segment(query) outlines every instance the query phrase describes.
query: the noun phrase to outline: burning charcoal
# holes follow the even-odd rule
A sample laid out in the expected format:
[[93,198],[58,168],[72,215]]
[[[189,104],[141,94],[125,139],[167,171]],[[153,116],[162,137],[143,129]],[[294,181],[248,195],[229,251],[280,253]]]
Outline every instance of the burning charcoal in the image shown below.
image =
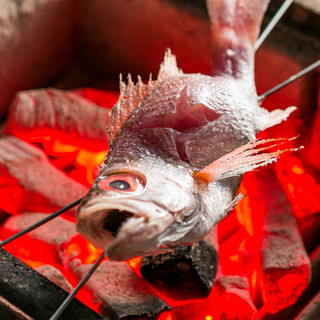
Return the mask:
[[236,232],[222,244],[219,247],[219,269],[221,273],[225,276],[238,275],[248,279],[249,283],[249,292],[252,299],[255,297],[258,288],[257,279],[257,267],[255,263],[255,258],[251,248],[250,241],[245,231],[241,228]]
[[0,139],[0,194],[1,202],[0,207],[9,213],[14,214],[19,212],[30,211],[52,212],[67,205],[81,197],[88,191],[84,186],[68,177],[64,173],[53,166],[41,150],[12,136],[5,136]]
[[265,307],[262,307],[259,311],[259,319],[264,320],[291,320],[295,318],[306,306],[310,301],[312,297],[316,295],[320,287],[320,245],[310,254],[311,264],[311,282],[307,288],[299,298],[295,304],[286,309],[282,310],[275,314],[268,314]]
[[[76,235],[77,233],[74,223],[66,220],[62,217],[58,217],[53,220],[17,239],[6,245],[5,248],[11,253],[19,257],[23,261],[28,264],[37,266],[38,261],[42,264],[50,264],[58,268],[61,268],[61,264],[65,258],[65,247],[70,238]],[[1,237],[5,239],[46,217],[48,215],[43,213],[26,213],[9,217],[3,225]]]
[[283,159],[277,163],[276,168],[277,175],[291,203],[293,211],[297,217],[306,217],[320,212],[320,184],[317,183],[313,175],[308,172],[297,157],[292,155]]
[[7,123],[6,132],[10,133],[28,140],[35,137],[42,136],[54,136],[58,138],[66,144],[70,144],[76,146],[83,146],[87,149],[98,151],[106,148],[106,126],[108,115],[110,110],[100,107],[74,93],[61,91],[54,89],[43,89],[39,90],[23,91],[18,93],[9,110],[9,117]]
[[256,244],[256,252],[259,257],[261,267],[259,274],[262,296],[266,309],[270,313],[274,313],[295,303],[304,290],[308,285],[310,278],[310,261],[304,248],[296,221],[289,202],[280,184],[277,180],[275,174],[270,170],[263,170],[261,174],[249,173],[245,178],[245,186],[248,191],[248,208],[251,212],[251,216],[253,224],[254,240]]
[[216,281],[213,287],[212,292],[210,296],[214,304],[215,310],[215,315],[214,319],[226,319],[230,320],[245,319],[256,319],[257,312],[256,308],[251,299],[249,291],[249,283],[248,279],[244,276],[236,276],[230,275],[226,276],[222,275],[222,276],[217,277]]
[[34,268],[37,272],[38,272],[43,276],[67,292],[71,292],[73,288],[71,285],[59,270],[54,267],[50,265],[41,265],[41,266]]
[[211,290],[215,277],[217,271],[218,255],[216,248],[208,241],[203,240],[190,246],[186,246],[182,245],[174,247],[170,252],[164,253],[142,258],[140,269],[142,275],[157,291],[163,294],[169,299],[175,301],[182,301],[203,298],[208,296]]
[[295,319],[296,320],[320,320],[320,290],[316,295],[310,302],[306,307]]
[[[160,313],[170,310],[169,306],[157,296],[153,292],[146,281],[137,276],[125,262],[104,261],[100,264],[99,268],[95,271],[87,283],[85,287],[93,297],[94,301],[100,305],[99,311],[105,316],[114,319],[156,319]],[[80,264],[80,260],[76,259],[71,262],[69,268],[80,280],[89,269],[91,265]]]
[[[42,320],[48,320],[67,296],[67,293],[34,270],[30,268],[13,256],[2,249],[0,251],[0,295],[10,303],[15,305],[33,319]],[[59,318],[67,320],[71,319],[86,320],[102,319],[103,318],[77,300],[73,299],[69,306]]]

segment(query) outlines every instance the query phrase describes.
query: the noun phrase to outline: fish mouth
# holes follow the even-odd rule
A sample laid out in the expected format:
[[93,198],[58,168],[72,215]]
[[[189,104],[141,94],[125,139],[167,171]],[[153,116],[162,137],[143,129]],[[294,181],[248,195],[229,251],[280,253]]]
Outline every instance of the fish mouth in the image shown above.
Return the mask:
[[97,197],[85,202],[79,206],[77,217],[77,230],[88,240],[96,246],[104,250],[107,257],[111,260],[126,260],[136,256],[150,254],[157,249],[158,245],[156,238],[170,226],[173,221],[173,217],[171,213],[152,203],[135,200],[130,200],[126,199],[126,203],[119,201],[113,201],[101,197]]
[[134,216],[131,212],[127,211],[121,211],[117,209],[110,209],[112,210],[107,210],[102,213],[103,215],[104,213],[105,217],[103,221],[103,229],[111,233],[112,236],[116,237],[117,234],[121,226],[121,225],[125,223],[125,221]]

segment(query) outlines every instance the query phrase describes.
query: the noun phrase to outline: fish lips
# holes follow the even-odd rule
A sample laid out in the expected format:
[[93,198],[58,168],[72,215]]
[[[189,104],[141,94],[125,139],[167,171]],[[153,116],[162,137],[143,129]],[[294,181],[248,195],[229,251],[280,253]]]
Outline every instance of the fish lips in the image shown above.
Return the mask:
[[116,200],[99,196],[85,202],[78,210],[77,223],[77,229],[82,235],[96,246],[104,250],[108,258],[112,260],[125,260],[142,255],[150,254],[158,248],[159,244],[158,236],[162,233],[174,223],[174,215],[166,210],[153,203],[134,199]]

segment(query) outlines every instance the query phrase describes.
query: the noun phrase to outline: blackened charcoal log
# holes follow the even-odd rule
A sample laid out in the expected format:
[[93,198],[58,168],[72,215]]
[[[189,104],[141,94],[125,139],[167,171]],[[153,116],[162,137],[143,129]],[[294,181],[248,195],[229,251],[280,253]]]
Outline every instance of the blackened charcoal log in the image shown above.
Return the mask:
[[[85,286],[93,298],[94,302],[100,304],[99,310],[104,316],[108,317],[112,320],[125,319],[157,319],[162,312],[167,312],[171,309],[165,302],[155,295],[151,288],[145,280],[137,276],[125,262],[105,261],[100,264],[99,268],[95,271]],[[74,272],[77,278],[80,280],[89,269],[91,265],[81,264],[80,259],[75,259],[69,264],[70,271]]]
[[190,246],[183,245],[174,247],[170,252],[142,258],[140,269],[142,275],[156,290],[175,302],[203,298],[208,296],[212,288],[217,270],[218,258],[218,254],[216,248],[207,241],[203,240]]
[[[0,253],[0,295],[11,304],[15,305],[30,317],[39,320],[48,320],[67,296],[67,293],[34,270],[30,268],[7,252],[1,248]],[[59,319],[64,320],[76,319],[87,320],[98,320],[103,318],[74,298],[73,300]]]
[[5,136],[0,139],[0,197],[1,199],[0,208],[11,214],[28,211],[53,212],[63,207],[80,198],[87,193],[87,188],[70,178],[51,164],[42,150],[19,139],[11,136]]
[[320,320],[320,290],[316,295],[310,302],[306,307],[295,319],[296,320]]
[[54,283],[65,291],[69,293],[71,292],[73,288],[66,278],[63,275],[59,270],[51,265],[46,264],[48,265],[42,265],[35,268],[34,269],[47,279]]
[[270,169],[261,169],[259,173],[249,173],[245,178],[245,185],[248,192],[248,198],[254,232],[253,237],[256,244],[256,254],[259,259],[260,270],[259,271],[259,276],[263,301],[265,306],[269,313],[275,313],[295,303],[299,297],[309,284],[310,278],[310,261],[302,241],[299,231],[297,223],[290,204],[283,189],[274,172]]
[[9,115],[5,132],[28,139],[40,136],[54,136],[60,138],[65,144],[69,144],[99,151],[107,147],[106,138],[106,126],[108,117],[110,110],[98,106],[72,92],[61,91],[54,89],[43,89],[39,90],[22,91],[17,94],[9,110]]

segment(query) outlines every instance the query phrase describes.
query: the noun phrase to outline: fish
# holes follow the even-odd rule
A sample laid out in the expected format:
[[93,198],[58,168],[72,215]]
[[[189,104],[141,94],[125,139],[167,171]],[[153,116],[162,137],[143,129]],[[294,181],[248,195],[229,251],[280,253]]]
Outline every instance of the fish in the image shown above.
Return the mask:
[[211,43],[213,51],[213,70],[211,75],[195,74],[185,74],[177,65],[177,60],[170,50],[166,51],[156,80],[149,79],[148,83],[143,83],[140,77],[135,84],[129,74],[127,85],[120,79],[120,93],[118,101],[110,112],[107,121],[107,138],[110,148],[97,178],[79,206],[77,214],[77,230],[94,245],[104,250],[107,257],[112,260],[126,260],[138,256],[145,256],[159,253],[181,244],[190,245],[201,240],[233,209],[243,196],[238,189],[244,173],[275,161],[284,150],[267,152],[267,150],[285,143],[287,139],[256,140],[257,133],[283,121],[294,111],[295,107],[270,112],[260,106],[254,80],[254,45],[258,36],[262,19],[268,4],[268,0],[206,0],[212,32]]

